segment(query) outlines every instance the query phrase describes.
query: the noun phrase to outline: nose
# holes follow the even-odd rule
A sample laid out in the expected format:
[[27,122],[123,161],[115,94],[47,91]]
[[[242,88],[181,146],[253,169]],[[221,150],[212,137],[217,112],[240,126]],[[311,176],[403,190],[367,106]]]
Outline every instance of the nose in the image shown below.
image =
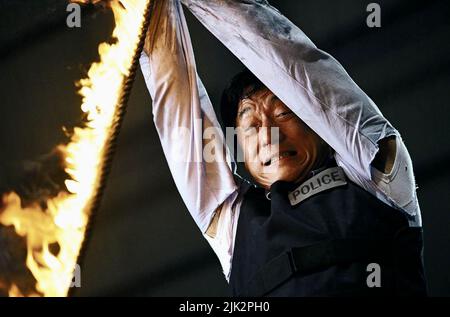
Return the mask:
[[273,123],[270,119],[264,119],[260,128],[259,127],[258,136],[258,140],[261,147],[264,147],[270,145],[277,145],[283,140],[284,136],[284,135],[279,127]]

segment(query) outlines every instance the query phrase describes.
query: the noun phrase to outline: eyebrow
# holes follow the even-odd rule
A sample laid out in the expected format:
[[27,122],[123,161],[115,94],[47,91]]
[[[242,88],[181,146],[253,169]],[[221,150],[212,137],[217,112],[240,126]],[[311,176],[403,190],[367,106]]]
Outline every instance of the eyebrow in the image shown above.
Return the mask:
[[274,94],[273,94],[270,99],[270,103],[272,104],[276,101],[280,99]]
[[[238,117],[239,121],[244,115],[245,114],[251,110],[252,110],[252,107],[250,106],[248,106],[238,112]],[[276,100],[280,99],[275,95],[273,94],[270,98],[270,104],[274,104]],[[241,100],[249,99],[252,100],[248,97],[247,97]]]

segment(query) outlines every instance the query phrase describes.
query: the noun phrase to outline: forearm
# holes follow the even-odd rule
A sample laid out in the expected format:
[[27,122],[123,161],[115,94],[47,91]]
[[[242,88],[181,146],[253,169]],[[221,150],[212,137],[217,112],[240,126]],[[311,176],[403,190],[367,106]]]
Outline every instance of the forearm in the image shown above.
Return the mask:
[[370,179],[370,164],[378,150],[377,142],[387,136],[398,133],[382,115],[374,103],[353,81],[344,69],[333,57],[318,49],[304,33],[279,12],[264,1],[250,0],[243,1],[229,0],[183,0],[193,14],[249,68],[252,72],[308,125],[324,139],[332,148],[361,174]]
[[[168,164],[178,189],[185,203],[199,227],[205,232],[214,211],[236,188],[231,171],[224,157],[218,157],[212,161],[205,161],[203,154],[204,142],[203,133],[206,128],[213,128],[216,132],[215,136],[222,136],[208,96],[197,76],[194,58],[188,31],[181,6],[178,1],[156,1],[155,13],[150,27],[144,53],[141,58],[141,67],[145,80],[153,101],[153,112],[154,120]],[[220,138],[216,140],[218,148],[222,144]]]

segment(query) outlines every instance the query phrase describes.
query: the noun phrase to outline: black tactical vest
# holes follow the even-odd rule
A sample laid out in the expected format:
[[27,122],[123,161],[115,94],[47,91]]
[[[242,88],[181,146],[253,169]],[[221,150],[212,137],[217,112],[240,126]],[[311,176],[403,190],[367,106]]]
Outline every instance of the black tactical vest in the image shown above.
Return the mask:
[[252,187],[246,192],[239,216],[233,256],[230,283],[234,296],[320,296],[427,295],[422,262],[422,229],[409,227],[406,214],[389,206],[347,179],[335,164],[324,168],[317,174],[301,185],[278,181],[271,186],[269,200],[264,189]]

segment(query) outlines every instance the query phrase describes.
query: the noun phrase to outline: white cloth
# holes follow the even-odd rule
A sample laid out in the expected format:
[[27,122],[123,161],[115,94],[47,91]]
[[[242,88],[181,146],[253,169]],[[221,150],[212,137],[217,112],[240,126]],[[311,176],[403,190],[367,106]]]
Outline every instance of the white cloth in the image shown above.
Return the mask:
[[[264,0],[182,0],[189,10],[275,94],[334,149],[337,163],[351,180],[386,203],[410,215],[410,226],[421,226],[420,210],[418,204],[411,160],[400,134],[383,116],[375,104],[353,81],[343,68],[333,57],[317,48],[303,32]],[[151,40],[149,55],[143,53],[140,60],[142,72],[153,101],[154,120],[168,164],[178,189],[190,213],[219,258],[227,281],[230,274],[235,235],[243,193],[240,186],[235,183],[230,166],[226,161],[209,163],[202,158],[204,139],[197,123],[202,122],[203,128],[216,127],[220,130],[211,102],[197,74],[193,51],[182,7],[179,0],[158,0],[154,17],[148,35]],[[392,135],[396,135],[397,151],[394,167],[388,175],[379,172],[370,165],[378,150],[378,141]],[[209,237],[206,232],[211,221],[217,212],[218,222],[215,234]],[[177,132],[183,126],[187,134],[180,138]],[[215,140],[221,144],[223,138]]]

